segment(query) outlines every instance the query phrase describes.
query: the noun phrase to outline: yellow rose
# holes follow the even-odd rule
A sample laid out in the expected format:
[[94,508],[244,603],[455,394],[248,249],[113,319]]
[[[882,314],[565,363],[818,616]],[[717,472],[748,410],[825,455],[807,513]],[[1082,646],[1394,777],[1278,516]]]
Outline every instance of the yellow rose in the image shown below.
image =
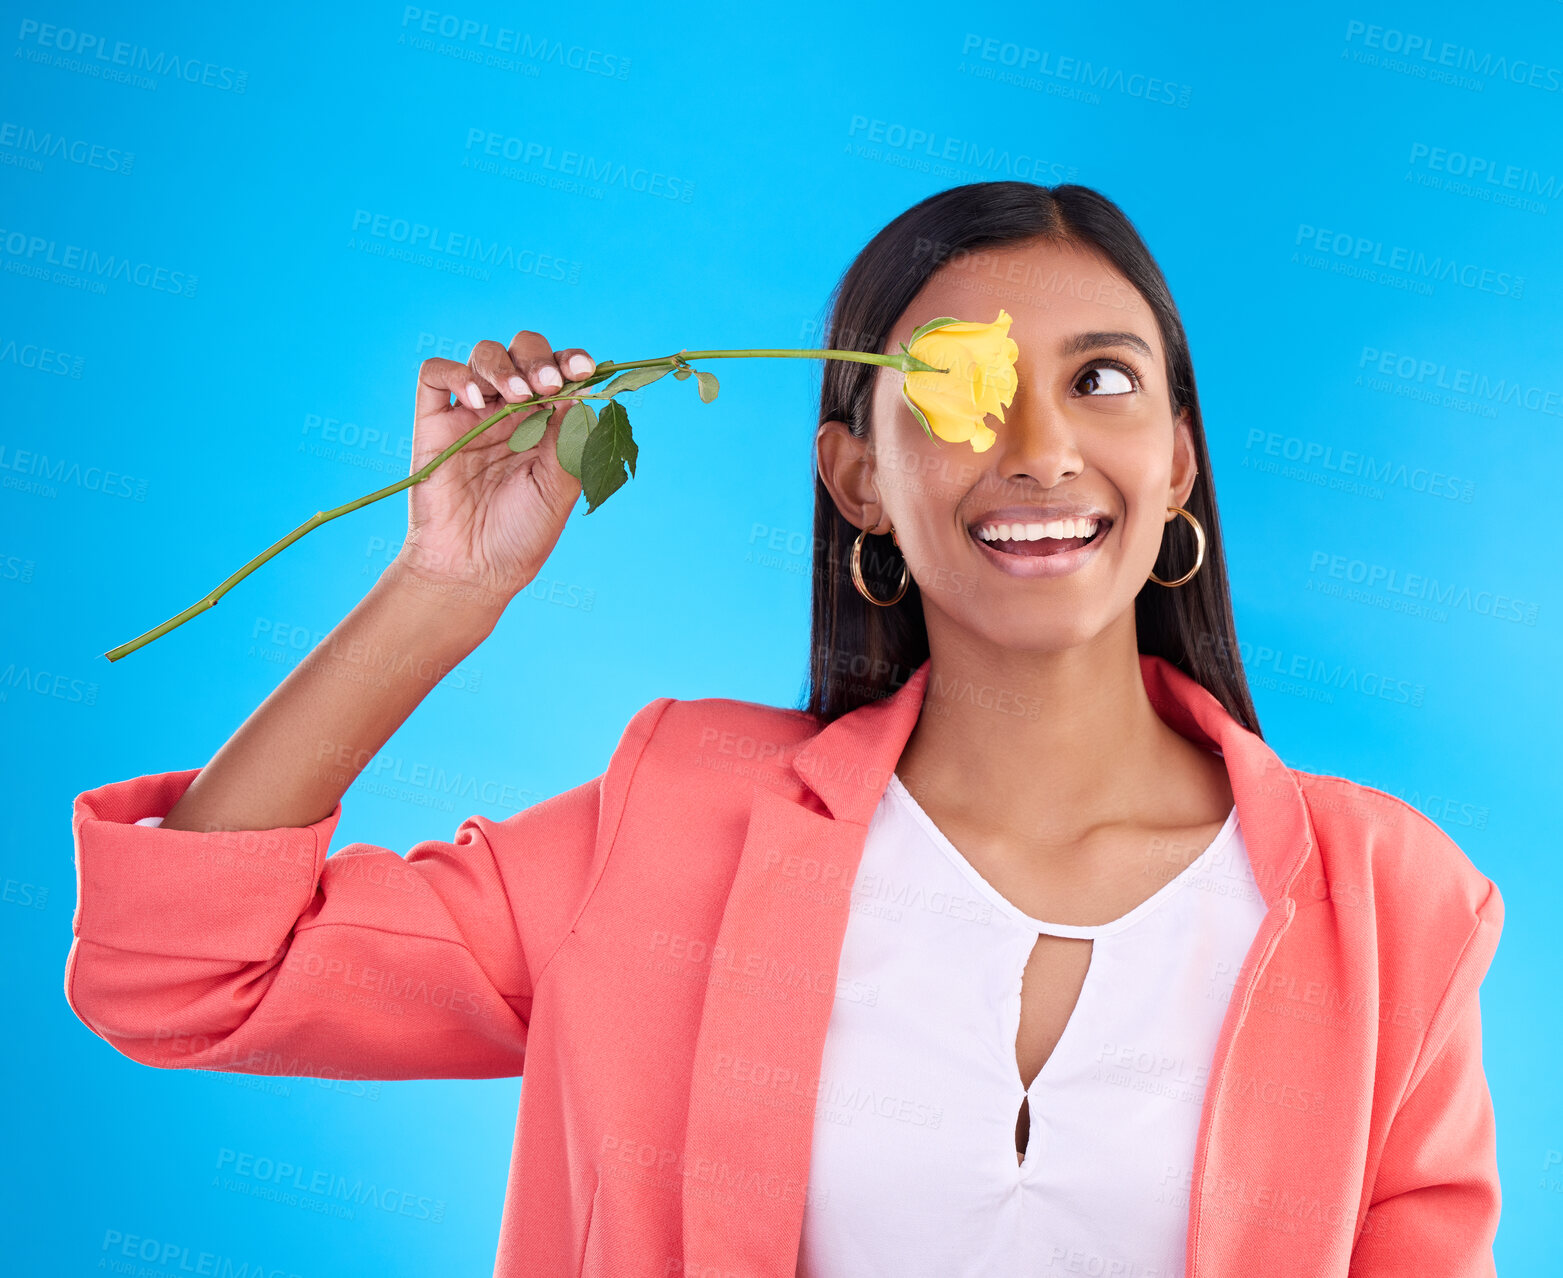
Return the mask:
[[1014,367],[1019,347],[1007,334],[1013,318],[1001,308],[994,322],[982,324],[942,316],[915,329],[909,346],[903,342],[902,350],[944,372],[915,371],[904,373],[903,398],[930,436],[952,442],[970,442],[974,452],[984,452],[996,441],[996,433],[983,422],[988,413],[996,416],[1001,423],[1019,384]]

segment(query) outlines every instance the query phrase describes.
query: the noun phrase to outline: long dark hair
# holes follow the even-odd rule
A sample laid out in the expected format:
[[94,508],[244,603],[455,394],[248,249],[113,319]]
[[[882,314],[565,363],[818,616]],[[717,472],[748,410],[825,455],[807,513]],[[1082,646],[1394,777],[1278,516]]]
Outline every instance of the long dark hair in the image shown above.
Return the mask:
[[[1173,413],[1189,408],[1198,473],[1187,507],[1205,529],[1204,565],[1188,583],[1172,589],[1149,583],[1135,599],[1139,651],[1163,657],[1209,690],[1239,724],[1258,734],[1260,730],[1238,651],[1212,473],[1186,333],[1164,276],[1131,221],[1114,203],[1092,188],[1071,184],[1051,187],[1018,180],[964,184],[933,194],[891,221],[860,252],[831,293],[825,348],[879,352],[896,322],[939,266],[955,254],[1040,238],[1096,250],[1137,289],[1157,317],[1164,350]],[[915,580],[893,607],[874,606],[862,598],[849,578],[848,555],[859,530],[841,515],[816,468],[810,678],[806,709],[828,721],[897,690],[930,655],[922,602]],[[842,419],[859,439],[867,434],[877,365],[824,360],[819,420]],[[868,585],[881,599],[894,595],[903,562],[887,536],[865,539],[862,567]],[[1180,577],[1195,560],[1195,531],[1176,516],[1167,526],[1154,572],[1166,581]]]

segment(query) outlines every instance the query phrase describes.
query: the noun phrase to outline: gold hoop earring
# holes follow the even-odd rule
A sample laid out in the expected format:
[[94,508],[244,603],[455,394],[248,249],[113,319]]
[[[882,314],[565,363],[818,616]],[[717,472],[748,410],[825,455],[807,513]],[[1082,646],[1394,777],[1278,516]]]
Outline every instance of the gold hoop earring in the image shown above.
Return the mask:
[[1162,581],[1152,570],[1149,579],[1163,586],[1174,587],[1184,584],[1198,572],[1202,564],[1206,546],[1206,539],[1202,526],[1195,516],[1182,507],[1175,506],[1166,508],[1182,516],[1193,526],[1197,541],[1197,553],[1194,565],[1187,573],[1173,581]]
[[868,532],[866,527],[861,530],[853,544],[849,564],[853,584],[863,598],[872,604],[881,607],[888,607],[900,601],[907,591],[910,579],[909,566],[903,558],[903,563],[899,588],[892,598],[884,600],[878,599],[871,594],[863,577],[861,565],[861,556],[863,541]]

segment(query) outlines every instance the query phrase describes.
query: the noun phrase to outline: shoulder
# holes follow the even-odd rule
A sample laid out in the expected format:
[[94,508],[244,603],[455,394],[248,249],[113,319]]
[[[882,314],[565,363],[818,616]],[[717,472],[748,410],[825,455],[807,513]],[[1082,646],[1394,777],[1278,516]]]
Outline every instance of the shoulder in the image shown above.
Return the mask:
[[664,696],[649,703],[632,716],[607,770],[610,788],[648,783],[687,789],[715,779],[740,780],[739,790],[746,799],[752,781],[775,788],[790,789],[798,783],[791,764],[800,746],[822,730],[823,721],[805,711],[727,698],[677,699]]
[[1311,861],[1312,881],[1295,889],[1300,905],[1330,903],[1344,921],[1372,923],[1372,939],[1380,968],[1418,969],[1428,992],[1462,993],[1481,983],[1496,950],[1504,916],[1503,898],[1496,884],[1474,864],[1465,850],[1433,820],[1407,801],[1371,786],[1343,778],[1290,769],[1307,806],[1317,846],[1317,861]]
[[[822,722],[804,712],[724,698],[686,700],[660,696],[631,716],[602,774],[501,821],[472,817],[518,885],[509,897],[520,904],[518,917],[540,972],[598,891],[611,858],[641,857],[665,876],[670,863],[698,876],[709,867],[729,864],[722,854],[739,850],[755,782],[796,794],[805,787],[790,766],[797,747],[819,731]],[[640,882],[633,870],[621,882]],[[694,847],[707,855],[686,855]]]
[[1496,886],[1471,860],[1461,846],[1432,819],[1410,803],[1383,790],[1344,778],[1290,769],[1306,803],[1322,854],[1339,867],[1368,870],[1383,887],[1418,885],[1426,896],[1450,900],[1472,914],[1483,905]]

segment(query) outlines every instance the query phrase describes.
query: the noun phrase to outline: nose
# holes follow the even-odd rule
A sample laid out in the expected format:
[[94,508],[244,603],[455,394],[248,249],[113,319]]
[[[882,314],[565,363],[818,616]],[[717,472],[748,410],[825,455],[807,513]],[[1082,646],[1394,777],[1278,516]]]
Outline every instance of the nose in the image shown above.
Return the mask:
[[1045,489],[1079,476],[1086,466],[1079,445],[1077,426],[1064,406],[1048,401],[1046,395],[1028,394],[1028,378],[1022,375],[1014,398],[1006,413],[1006,421],[996,428],[998,438],[995,443],[999,475],[1004,481],[1018,483],[1029,481]]

